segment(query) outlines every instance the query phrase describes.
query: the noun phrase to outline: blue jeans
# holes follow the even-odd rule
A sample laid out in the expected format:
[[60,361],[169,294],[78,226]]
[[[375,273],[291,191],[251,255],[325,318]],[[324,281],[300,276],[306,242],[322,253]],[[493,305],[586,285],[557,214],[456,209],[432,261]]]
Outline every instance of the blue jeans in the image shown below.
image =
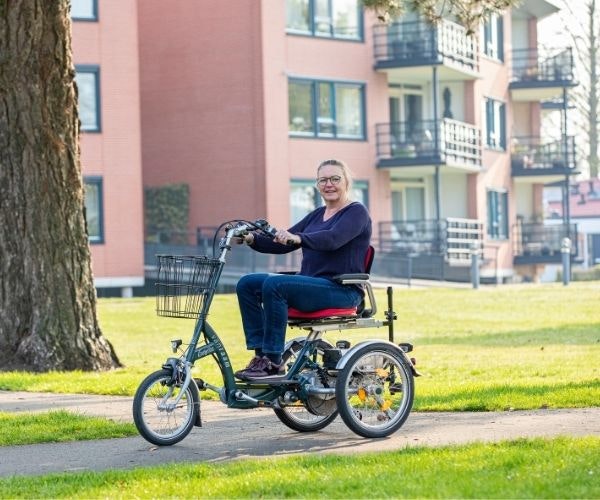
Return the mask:
[[284,348],[289,306],[304,312],[309,312],[327,308],[350,308],[358,305],[362,299],[362,294],[356,287],[341,285],[327,279],[295,275],[257,273],[244,276],[239,280],[236,289],[246,341],[246,345],[249,350],[260,349],[266,354],[281,354]]

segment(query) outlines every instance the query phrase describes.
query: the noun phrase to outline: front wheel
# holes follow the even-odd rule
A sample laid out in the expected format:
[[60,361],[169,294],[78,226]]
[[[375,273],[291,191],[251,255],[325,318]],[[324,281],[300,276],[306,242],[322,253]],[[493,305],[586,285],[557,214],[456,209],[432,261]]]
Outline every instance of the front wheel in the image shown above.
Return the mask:
[[383,342],[376,342],[359,348],[351,356],[339,374],[336,389],[336,396],[339,413],[348,427],[358,435],[369,438],[379,438],[389,436],[401,427],[411,411],[414,395],[414,379],[409,363],[397,347]]
[[199,415],[199,396],[197,388],[194,383],[190,383],[177,404],[173,403],[180,394],[181,384],[172,381],[171,370],[162,369],[147,376],[141,383],[136,392],[133,403],[133,416],[135,425],[142,436],[148,441],[156,445],[163,446],[173,445],[187,436],[192,429]]

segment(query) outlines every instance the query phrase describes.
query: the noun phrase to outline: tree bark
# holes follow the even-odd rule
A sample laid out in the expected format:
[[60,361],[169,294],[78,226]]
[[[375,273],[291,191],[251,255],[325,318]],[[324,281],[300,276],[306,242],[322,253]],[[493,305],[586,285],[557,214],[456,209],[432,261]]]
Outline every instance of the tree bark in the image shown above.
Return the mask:
[[0,370],[22,369],[34,371],[63,370],[102,370],[119,366],[119,362],[110,343],[102,335],[96,316],[96,299],[90,262],[88,238],[84,215],[83,187],[79,156],[79,124],[71,45],[70,0],[0,0]]

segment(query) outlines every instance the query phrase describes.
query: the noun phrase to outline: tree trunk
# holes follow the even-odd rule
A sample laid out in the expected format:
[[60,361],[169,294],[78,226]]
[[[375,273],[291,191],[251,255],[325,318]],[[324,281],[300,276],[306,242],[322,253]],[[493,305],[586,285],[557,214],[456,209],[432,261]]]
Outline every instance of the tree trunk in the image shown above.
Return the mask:
[[111,344],[102,335],[96,317],[96,299],[91,270],[87,231],[84,216],[83,188],[79,157],[79,124],[71,45],[70,0],[0,0],[0,370],[21,369],[36,371],[61,370],[101,370],[120,366]]

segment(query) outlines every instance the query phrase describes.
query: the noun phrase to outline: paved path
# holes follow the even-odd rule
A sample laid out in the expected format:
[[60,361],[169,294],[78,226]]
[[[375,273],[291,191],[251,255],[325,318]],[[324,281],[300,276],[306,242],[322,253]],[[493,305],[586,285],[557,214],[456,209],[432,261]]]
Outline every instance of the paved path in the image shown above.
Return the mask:
[[[202,401],[203,428],[196,428],[182,442],[170,447],[156,447],[139,437],[79,442],[0,447],[0,476],[45,474],[51,472],[122,469],[176,462],[216,462],[250,457],[283,456],[301,453],[341,453],[374,452],[399,449],[407,446],[426,445],[431,446],[479,441],[493,441],[522,437],[570,435],[576,436],[593,435],[600,436],[600,408],[537,411],[437,413],[413,412],[402,428],[391,437],[377,440],[363,439],[353,434],[339,418],[327,428],[317,433],[297,433],[284,426],[269,409],[232,410],[217,402]],[[131,398],[0,391],[0,411],[45,411],[62,408],[88,415],[104,416],[117,421],[131,421]]]

